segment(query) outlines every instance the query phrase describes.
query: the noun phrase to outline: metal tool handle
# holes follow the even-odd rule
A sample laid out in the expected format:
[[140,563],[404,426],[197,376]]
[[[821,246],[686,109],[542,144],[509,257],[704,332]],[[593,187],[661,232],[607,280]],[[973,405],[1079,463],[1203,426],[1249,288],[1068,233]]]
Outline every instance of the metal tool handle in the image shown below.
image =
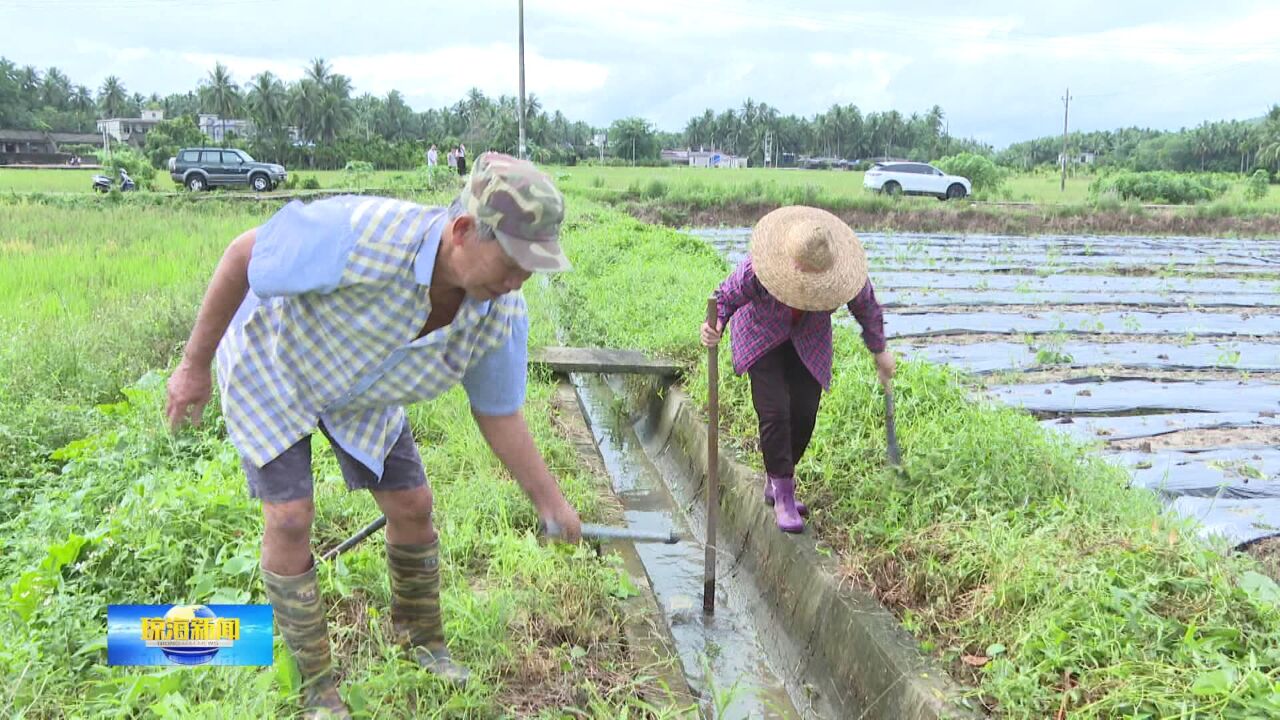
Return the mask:
[[327,551],[322,556],[322,560],[327,561],[348,550],[358,544],[383,527],[388,522],[384,514],[351,537]]
[[886,421],[886,435],[889,460],[891,464],[896,466],[901,464],[901,460],[896,433],[894,395],[891,381],[882,381],[882,385],[885,395]]
[[[583,538],[598,540],[620,540],[634,542],[649,542],[673,544],[680,542],[679,536],[672,532],[665,533],[641,531],[628,528],[622,528],[591,524],[581,524],[581,534]],[[549,537],[563,537],[563,531],[554,521],[544,520],[539,525],[541,533]]]

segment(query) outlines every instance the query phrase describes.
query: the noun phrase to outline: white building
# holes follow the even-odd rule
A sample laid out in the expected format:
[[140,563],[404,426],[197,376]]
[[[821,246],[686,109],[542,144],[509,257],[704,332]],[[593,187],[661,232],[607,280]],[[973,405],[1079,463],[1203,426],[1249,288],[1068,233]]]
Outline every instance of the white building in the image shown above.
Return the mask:
[[241,138],[252,138],[254,133],[254,125],[251,120],[239,119],[221,119],[217,114],[198,114],[197,127],[214,142],[223,142],[229,133]]
[[142,118],[120,118],[100,119],[96,122],[99,134],[105,133],[116,140],[141,148],[145,143],[145,136],[154,127],[164,119],[163,110],[142,110]]
[[[1097,157],[1094,152],[1085,151],[1079,153],[1073,154],[1068,157],[1071,164],[1075,164],[1088,165],[1096,163]],[[1059,152],[1058,159],[1058,164],[1060,167],[1063,163],[1063,154]]]
[[663,149],[660,153],[660,158],[673,165],[686,165],[692,167],[732,168],[745,168],[749,166],[748,158],[736,156],[726,152],[713,150],[671,149]]
[[700,150],[688,152],[688,165],[692,167],[727,168],[741,169],[749,166],[748,158],[734,155],[725,152]]

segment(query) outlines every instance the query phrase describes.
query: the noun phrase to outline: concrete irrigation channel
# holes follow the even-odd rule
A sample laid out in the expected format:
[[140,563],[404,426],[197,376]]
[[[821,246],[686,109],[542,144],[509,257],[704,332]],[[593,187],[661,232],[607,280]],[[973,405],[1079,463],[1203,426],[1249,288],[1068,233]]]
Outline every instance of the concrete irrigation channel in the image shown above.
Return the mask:
[[[772,511],[760,502],[758,477],[726,453],[720,454],[715,608],[711,614],[702,609],[708,434],[701,410],[656,365],[630,360],[613,367],[636,373],[608,374],[608,363],[573,362],[557,349],[542,350],[534,357],[567,377],[590,435],[595,459],[607,473],[630,530],[683,536],[684,543],[612,543],[658,610],[666,625],[629,630],[627,639],[663,668],[674,658],[684,677],[663,676],[669,687],[696,698],[706,718],[924,719],[977,717],[960,700],[961,691],[932,660],[921,654],[914,640],[873,597],[839,583],[835,560],[819,552],[808,535],[790,536],[776,531]],[[658,378],[639,380],[637,372]]]
[[[886,332],[898,353],[953,366],[973,375],[989,398],[1023,408],[1043,419],[1044,428],[1095,444],[1105,456],[1129,471],[1135,488],[1159,493],[1173,512],[1196,519],[1204,534],[1219,534],[1241,549],[1280,533],[1280,463],[1271,447],[1280,442],[1280,311],[1280,241],[1242,238],[1175,238],[1042,236],[1024,237],[864,233],[873,283],[886,312]],[[734,263],[746,253],[750,232],[748,228],[692,229]],[[850,332],[851,320],[837,321]]]

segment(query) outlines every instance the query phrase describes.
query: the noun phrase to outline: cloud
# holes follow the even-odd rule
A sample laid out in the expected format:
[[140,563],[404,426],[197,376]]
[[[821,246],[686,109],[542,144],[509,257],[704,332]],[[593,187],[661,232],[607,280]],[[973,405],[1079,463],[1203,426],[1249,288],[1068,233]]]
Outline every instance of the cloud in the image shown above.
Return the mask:
[[[234,81],[243,85],[259,74],[268,71],[285,81],[293,81],[303,77],[308,62],[302,59],[253,57],[184,52],[179,54],[180,60],[203,71],[213,71],[217,63],[223,64],[229,71]],[[207,78],[207,72],[200,73],[200,80]]]
[[[455,103],[473,86],[491,96],[518,94],[518,50],[513,44],[495,43],[485,46],[456,46],[428,52],[404,52],[337,56],[328,59],[334,71],[350,77],[357,94],[370,93],[381,96],[395,89],[409,98],[417,98],[422,109]],[[526,45],[526,92],[536,94],[545,107],[552,108],[552,100],[565,103],[601,88],[609,78],[609,68],[603,64],[548,57]],[[219,62],[226,66],[236,81],[243,84],[260,72],[269,71],[288,82],[302,78],[310,61],[302,58],[273,58],[183,53],[180,59],[207,72]]]
[[1203,66],[1280,59],[1280,46],[1273,42],[1259,43],[1258,28],[1280,27],[1280,5],[1261,5],[1246,14],[1193,23],[1162,21],[1059,36],[1044,36],[1017,34],[973,39],[952,48],[956,61],[968,64],[980,64],[1020,57],[1032,61],[1047,60],[1104,63],[1112,67],[1117,63],[1137,63],[1183,70]]
[[[704,109],[739,108],[746,97],[807,118],[835,103],[854,103],[865,111],[923,112],[936,103],[945,109],[953,134],[982,137],[997,145],[1061,132],[1063,88],[1072,88],[1071,126],[1087,129],[1133,125],[1167,128],[1218,118],[1258,116],[1274,101],[1274,88],[1264,80],[1280,72],[1280,46],[1267,31],[1280,25],[1280,3],[1270,0],[1204,3],[1200,0],[1161,0],[1160,5],[1097,0],[1031,5],[1013,0],[982,0],[918,9],[822,0],[785,4],[770,0],[646,0],[640,3],[612,3],[595,0],[543,0],[525,3],[527,87],[547,109],[599,125],[635,114],[675,131]],[[423,4],[418,0],[378,0],[328,5],[318,14],[303,0],[254,4],[253,21],[229,33],[182,33],[208,13],[200,4],[166,2],[141,15],[85,5],[81,24],[95,28],[91,38],[62,38],[39,9],[16,9],[0,21],[0,48],[18,65],[59,66],[74,82],[97,88],[106,74],[119,75],[130,91],[166,93],[192,90],[220,60],[243,85],[265,69],[288,81],[301,78],[313,57],[325,57],[338,71],[351,77],[357,94],[400,90],[417,110],[453,105],[474,85],[490,96],[517,94],[515,2],[505,0]]]
[[[518,91],[518,49],[513,43],[495,43],[485,46],[458,46],[422,53],[393,53],[374,55],[334,57],[332,62],[336,71],[350,76],[357,88],[381,95],[395,88],[406,94],[437,99],[439,103],[454,102],[473,86],[490,95],[516,95]],[[591,92],[603,86],[609,78],[609,67],[599,63],[548,57],[526,44],[526,92],[536,93],[541,99],[566,98]]]
[[808,55],[813,67],[826,71],[817,75],[829,81],[822,95],[828,103],[847,103],[856,101],[864,110],[887,110],[894,104],[891,86],[897,76],[914,61],[909,56],[877,50],[854,50],[841,53],[815,52]]

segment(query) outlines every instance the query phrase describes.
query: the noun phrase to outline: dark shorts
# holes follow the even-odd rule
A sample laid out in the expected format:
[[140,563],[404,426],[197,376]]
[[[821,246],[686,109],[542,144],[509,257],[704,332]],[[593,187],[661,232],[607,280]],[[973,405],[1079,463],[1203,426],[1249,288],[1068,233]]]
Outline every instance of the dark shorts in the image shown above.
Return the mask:
[[[380,481],[371,470],[343,450],[332,438],[321,423],[320,429],[329,440],[336,456],[348,490],[367,489],[375,491],[412,489],[426,484],[426,477],[421,458],[406,420],[399,436],[386,457],[383,476]],[[242,458],[242,465],[247,477],[250,495],[265,502],[278,503],[312,497],[314,483],[311,464],[311,437],[310,434],[261,468],[256,468]]]

